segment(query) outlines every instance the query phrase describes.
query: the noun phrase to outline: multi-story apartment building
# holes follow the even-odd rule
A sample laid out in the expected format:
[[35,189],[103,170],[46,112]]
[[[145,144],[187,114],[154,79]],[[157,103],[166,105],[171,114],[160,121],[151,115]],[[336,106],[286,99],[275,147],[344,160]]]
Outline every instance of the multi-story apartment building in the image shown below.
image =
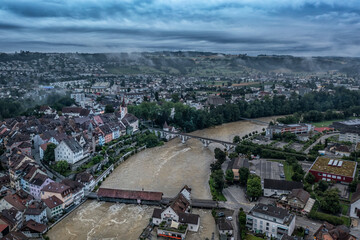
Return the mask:
[[355,119],[353,120],[343,121],[339,122],[335,122],[331,125],[336,129],[340,131],[340,133],[339,140],[349,142],[356,143],[360,142],[360,119]]
[[41,199],[46,199],[50,197],[55,196],[63,202],[63,207],[64,209],[68,207],[73,204],[73,200],[72,193],[70,187],[66,186],[65,184],[54,182],[53,182],[43,187],[43,189],[41,191]]
[[55,149],[55,161],[57,161],[66,160],[68,163],[73,164],[79,161],[84,158],[83,149],[81,146],[75,139],[71,138],[72,139],[66,139],[61,142]]
[[277,239],[281,239],[286,234],[290,236],[293,232],[295,228],[295,224],[296,218],[294,214],[292,214],[287,210],[270,205],[267,205],[259,203],[253,207],[247,216],[246,223],[246,227],[250,230],[256,233],[264,233],[268,238],[272,237]]

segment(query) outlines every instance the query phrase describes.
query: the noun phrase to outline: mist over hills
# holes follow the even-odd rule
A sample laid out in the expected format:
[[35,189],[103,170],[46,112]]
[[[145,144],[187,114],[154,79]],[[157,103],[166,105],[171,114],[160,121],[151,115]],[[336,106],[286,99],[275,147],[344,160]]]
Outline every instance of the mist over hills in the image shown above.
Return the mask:
[[267,55],[249,56],[245,54],[234,55],[206,52],[184,51],[171,52],[169,51],[156,52],[122,53],[98,53],[94,54],[82,53],[47,53],[23,52],[12,54],[0,53],[0,62],[13,61],[13,60],[24,61],[29,61],[40,58],[49,58],[53,56],[59,56],[75,62],[83,61],[90,63],[105,63],[108,71],[115,74],[136,74],[140,73],[149,74],[167,74],[193,76],[218,75],[224,75],[228,76],[246,72],[273,72],[296,73],[315,73],[331,71],[336,71],[346,74],[360,74],[360,58],[346,57],[298,57],[286,55]]

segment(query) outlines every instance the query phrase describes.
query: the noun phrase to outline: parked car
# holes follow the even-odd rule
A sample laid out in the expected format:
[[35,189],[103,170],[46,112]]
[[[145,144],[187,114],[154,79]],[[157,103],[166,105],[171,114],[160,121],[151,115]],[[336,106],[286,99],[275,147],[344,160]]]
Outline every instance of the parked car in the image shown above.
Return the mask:
[[285,178],[285,177],[284,173],[280,173],[280,178]]
[[282,167],[285,166],[281,163],[279,163],[279,167]]
[[230,220],[231,221],[233,219],[232,216],[228,216],[227,218],[226,216],[226,220]]
[[220,212],[216,215],[219,217],[224,217],[225,216],[224,212]]
[[249,172],[252,174],[256,174],[256,172],[252,170],[252,171]]

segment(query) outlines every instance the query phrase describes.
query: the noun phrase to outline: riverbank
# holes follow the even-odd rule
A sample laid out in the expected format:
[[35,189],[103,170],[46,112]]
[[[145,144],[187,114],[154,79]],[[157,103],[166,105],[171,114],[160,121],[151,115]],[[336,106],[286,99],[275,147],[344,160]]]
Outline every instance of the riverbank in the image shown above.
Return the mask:
[[[210,172],[210,165],[214,160],[213,151],[215,147],[223,147],[222,145],[212,144],[207,148],[203,146],[201,142],[195,139],[190,139],[183,145],[179,139],[174,139],[161,146],[145,150],[130,157],[119,165],[102,184],[102,187],[122,189],[154,191],[161,191],[165,196],[172,197],[176,195],[182,187],[186,184],[192,188],[192,194],[193,198],[212,199],[208,183]],[[76,239],[73,235],[77,235],[79,239],[137,239],[146,225],[152,213],[152,207],[105,203],[90,201],[84,204],[47,233],[51,239]],[[240,121],[193,132],[190,134],[227,141],[231,141],[235,135],[243,136],[254,131],[261,131],[265,126],[247,121]],[[216,227],[210,212],[201,217],[201,227],[199,233],[191,234],[189,239],[194,240],[210,238]],[[270,121],[277,117],[258,119],[264,121]],[[139,219],[135,219],[134,215],[139,215]],[[112,213],[116,210],[116,214]]]

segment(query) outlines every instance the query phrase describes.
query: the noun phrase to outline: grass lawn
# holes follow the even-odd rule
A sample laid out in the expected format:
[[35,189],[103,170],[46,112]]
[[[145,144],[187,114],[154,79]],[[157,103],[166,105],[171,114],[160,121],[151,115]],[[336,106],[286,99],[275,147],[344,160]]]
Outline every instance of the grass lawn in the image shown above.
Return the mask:
[[292,166],[285,162],[284,163],[284,168],[285,180],[290,181],[292,181],[292,177],[294,173],[292,167]]
[[351,221],[350,217],[345,216],[341,216],[341,218],[344,222],[344,226],[345,225],[349,227],[351,225]]
[[341,211],[343,215],[347,215],[348,214],[349,206],[350,205],[345,204],[341,204],[342,210]]
[[331,120],[319,122],[312,123],[310,123],[316,127],[327,127],[333,123],[333,122],[338,121],[343,121],[351,119],[354,119],[354,117],[349,117],[351,118],[345,119]]
[[257,237],[253,235],[249,234],[247,234],[245,239],[248,240],[263,240],[263,238]]
[[316,127],[327,127],[333,123],[335,121],[341,121],[339,120],[328,120],[330,121],[325,121],[313,123],[311,124],[314,125]]

